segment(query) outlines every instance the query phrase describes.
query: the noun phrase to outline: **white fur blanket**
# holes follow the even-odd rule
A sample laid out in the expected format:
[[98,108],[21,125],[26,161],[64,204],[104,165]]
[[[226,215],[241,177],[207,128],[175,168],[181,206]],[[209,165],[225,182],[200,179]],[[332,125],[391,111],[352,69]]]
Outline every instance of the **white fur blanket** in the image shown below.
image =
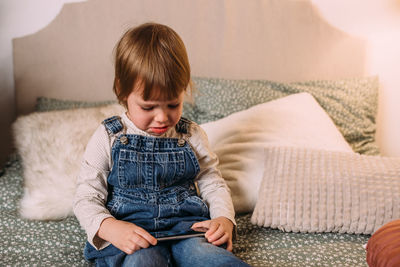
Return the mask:
[[291,147],[270,147],[265,149],[265,169],[255,209],[252,216],[252,222],[260,226],[278,228],[285,231],[302,232],[332,232],[366,234],[371,234],[387,222],[400,218],[400,158],[392,158],[376,156],[364,156],[356,153],[340,152]]

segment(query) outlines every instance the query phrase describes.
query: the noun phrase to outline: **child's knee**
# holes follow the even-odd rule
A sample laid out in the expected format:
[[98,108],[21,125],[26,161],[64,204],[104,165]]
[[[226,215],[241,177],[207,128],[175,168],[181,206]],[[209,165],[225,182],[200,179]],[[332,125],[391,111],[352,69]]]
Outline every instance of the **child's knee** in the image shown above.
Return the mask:
[[159,267],[160,266],[169,266],[170,262],[169,257],[160,252],[156,247],[149,247],[151,248],[146,248],[136,251],[132,254],[126,256],[123,262],[122,266],[130,266],[134,267],[139,266]]
[[201,237],[197,237],[199,238],[190,238],[179,242],[178,249],[185,250],[189,253],[187,254],[192,254],[193,256],[202,258],[205,257],[209,257],[211,253],[212,254],[230,254],[230,252],[226,250],[225,251],[226,246],[216,246],[208,242],[205,238]]
[[177,261],[182,266],[190,266],[194,267],[201,266],[249,266],[224,248],[212,244],[207,242],[205,238],[191,238],[189,239],[183,240],[172,246],[172,253],[175,261]]

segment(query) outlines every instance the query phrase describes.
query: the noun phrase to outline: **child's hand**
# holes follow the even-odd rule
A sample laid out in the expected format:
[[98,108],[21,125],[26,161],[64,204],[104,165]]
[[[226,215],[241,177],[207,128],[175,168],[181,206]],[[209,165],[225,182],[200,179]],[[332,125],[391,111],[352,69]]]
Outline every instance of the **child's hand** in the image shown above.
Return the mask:
[[132,223],[127,222],[114,219],[116,218],[106,218],[101,224],[97,235],[101,238],[112,243],[116,247],[128,254],[131,254],[140,249],[149,247],[150,244],[155,245],[157,244],[157,240],[144,229]]
[[208,229],[206,232],[205,236],[208,242],[218,246],[227,243],[227,250],[231,252],[233,247],[232,243],[233,223],[227,218],[222,216],[217,218],[210,220],[200,222],[193,224],[191,228],[194,230],[204,228]]

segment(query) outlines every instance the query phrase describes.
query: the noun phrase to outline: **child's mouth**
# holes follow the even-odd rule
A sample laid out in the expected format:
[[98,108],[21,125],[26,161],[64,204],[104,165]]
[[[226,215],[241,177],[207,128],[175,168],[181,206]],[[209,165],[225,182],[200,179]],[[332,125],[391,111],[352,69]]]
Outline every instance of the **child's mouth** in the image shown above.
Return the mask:
[[151,131],[156,134],[161,134],[165,133],[168,129],[168,126],[164,126],[166,127],[153,127],[152,126]]

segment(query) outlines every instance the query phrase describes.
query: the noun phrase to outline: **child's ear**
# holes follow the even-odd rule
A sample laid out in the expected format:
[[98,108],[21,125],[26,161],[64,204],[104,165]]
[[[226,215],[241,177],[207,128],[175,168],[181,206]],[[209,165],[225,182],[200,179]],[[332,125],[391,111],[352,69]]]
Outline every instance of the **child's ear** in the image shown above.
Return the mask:
[[114,81],[114,90],[117,95],[121,94],[120,93],[120,83],[119,79],[115,78]]
[[193,80],[190,80],[188,85],[185,91],[184,98],[184,102],[191,103],[189,104],[194,104],[194,89],[195,91],[194,85],[192,81]]
[[120,97],[121,90],[120,83],[119,79],[115,78],[114,80],[114,84],[113,86],[114,92],[119,100],[119,103],[123,105],[126,109],[127,107],[127,103],[126,105],[127,97],[124,97],[122,100]]

